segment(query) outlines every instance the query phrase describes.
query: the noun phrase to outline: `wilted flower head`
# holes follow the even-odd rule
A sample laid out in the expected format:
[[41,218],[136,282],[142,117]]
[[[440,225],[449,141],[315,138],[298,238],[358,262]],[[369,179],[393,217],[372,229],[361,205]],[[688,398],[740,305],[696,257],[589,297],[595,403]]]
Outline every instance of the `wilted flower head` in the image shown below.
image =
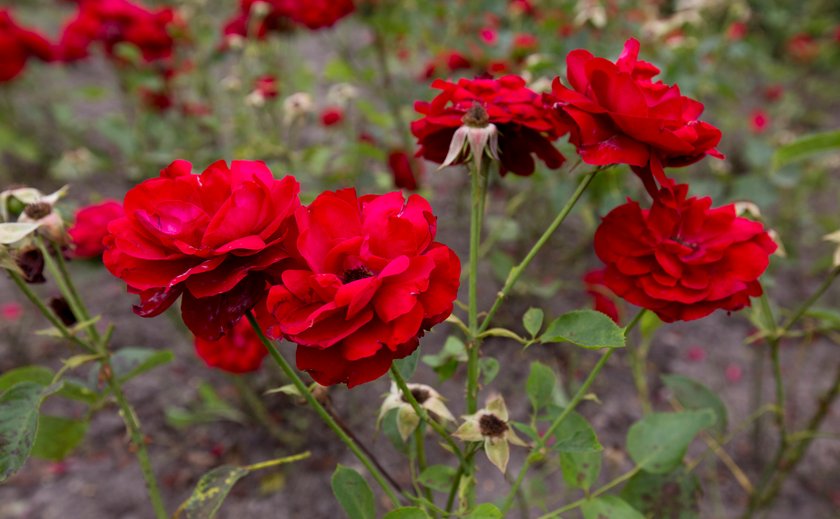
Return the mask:
[[[388,412],[394,409],[398,409],[397,424],[399,432],[404,441],[414,431],[419,424],[420,420],[413,408],[396,384],[392,382],[391,389],[381,407],[378,421],[382,420]],[[441,421],[455,422],[455,418],[445,405],[445,399],[434,389],[429,385],[408,383],[407,386],[414,398],[420,406],[430,413],[432,418]]]
[[509,423],[509,415],[504,400],[499,394],[488,399],[485,407],[474,414],[462,417],[465,421],[452,435],[465,441],[484,442],[484,449],[489,461],[495,465],[501,472],[505,472],[509,459],[509,443],[521,446],[526,446],[525,442],[517,436]]
[[283,102],[284,122],[289,124],[308,114],[313,112],[314,108],[314,104],[310,94],[303,92],[297,92],[285,98]]

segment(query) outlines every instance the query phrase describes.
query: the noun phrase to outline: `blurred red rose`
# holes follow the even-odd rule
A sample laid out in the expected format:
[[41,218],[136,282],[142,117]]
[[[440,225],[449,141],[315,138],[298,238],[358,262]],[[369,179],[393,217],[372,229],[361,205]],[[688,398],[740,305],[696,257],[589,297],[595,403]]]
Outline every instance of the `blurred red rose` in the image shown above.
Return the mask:
[[436,76],[437,71],[442,68],[451,73],[460,70],[467,70],[473,67],[471,62],[461,54],[455,51],[445,51],[438,55],[427,63],[424,69],[423,76],[424,79],[430,79]]
[[723,158],[715,148],[721,137],[721,132],[713,126],[697,119],[705,108],[701,103],[681,95],[679,87],[650,81],[660,70],[653,65],[637,59],[640,46],[638,40],[630,39],[625,43],[624,50],[616,63],[594,56],[586,50],[574,50],[567,56],[567,77],[572,88],[565,88],[556,77],[553,84],[553,94],[557,100],[557,109],[572,126],[570,140],[576,147],[584,162],[594,165],[629,164],[642,178],[653,197],[659,191],[653,182],[654,178],[662,184],[670,184],[661,168],[669,166],[684,166],[695,162],[708,155]]
[[806,33],[800,33],[793,36],[787,41],[786,48],[789,55],[795,60],[802,62],[809,62],[814,60],[819,54],[820,49],[819,44],[812,36]]
[[172,28],[181,23],[176,17],[173,9],[168,7],[153,11],[127,0],[80,0],[77,16],[64,27],[59,45],[59,56],[64,61],[74,61],[87,57],[89,46],[96,42],[102,43],[108,56],[112,58],[119,58],[115,50],[119,44],[132,44],[139,50],[144,61],[149,62],[168,58],[173,54],[174,40],[170,33]]
[[[254,37],[258,39],[263,39],[271,32],[282,32],[291,30],[294,24],[302,25],[312,30],[330,27],[340,19],[352,13],[355,8],[353,0],[240,0],[239,12],[229,19],[225,24],[223,31],[225,36]],[[253,31],[249,35],[249,27]]]
[[753,133],[759,134],[764,132],[769,124],[769,118],[765,111],[760,109],[757,109],[752,111],[750,115],[750,127]]
[[586,288],[587,293],[593,298],[594,309],[610,317],[615,323],[619,324],[619,311],[615,301],[614,302],[615,295],[608,289],[604,283],[605,269],[600,269],[587,272],[583,278]]
[[255,91],[261,95],[263,99],[273,99],[277,97],[279,93],[278,81],[276,77],[272,75],[264,75],[259,77],[255,81]]
[[748,32],[748,27],[746,22],[741,21],[737,21],[729,25],[726,32],[726,36],[728,40],[735,41],[742,40],[746,36]]
[[14,322],[19,321],[23,314],[23,307],[18,303],[12,302],[0,305],[0,318],[7,322]]
[[427,201],[418,195],[411,195],[406,202],[401,192],[357,197],[354,188],[320,194],[308,207],[297,209],[296,218],[300,233],[297,243],[305,267],[283,271],[281,285],[272,287],[268,299],[268,309],[277,322],[267,330],[273,337],[283,337],[297,344],[297,365],[322,385],[346,384],[350,387],[376,379],[387,372],[393,360],[407,356],[416,350],[422,333],[450,316],[459,286],[460,262],[454,251],[435,241],[436,219]]
[[419,149],[416,155],[437,163],[443,163],[448,153],[453,136],[463,124],[463,116],[477,103],[486,111],[490,122],[498,128],[498,146],[500,157],[500,172],[503,176],[509,171],[519,175],[531,175],[535,168],[533,153],[552,169],[558,169],[566,159],[551,143],[569,130],[561,123],[544,104],[542,96],[527,88],[522,78],[512,75],[496,79],[462,79],[455,83],[442,80],[435,80],[430,86],[443,91],[430,102],[415,102],[415,110],[425,117],[411,123],[411,130],[418,141]]
[[144,317],[155,316],[166,310],[180,295],[182,316],[186,325],[197,336],[210,340],[218,339],[267,293],[269,280],[279,275],[285,260],[291,257],[295,235],[292,215],[299,205],[297,181],[291,175],[276,181],[264,163],[252,161],[232,161],[230,168],[222,161],[212,164],[200,175],[191,174],[191,163],[177,160],[163,170],[159,178],[147,180],[127,192],[123,206],[126,216],[110,222],[105,242],[104,265],[115,275],[127,283],[129,292],[140,295],[140,304],[134,307],[135,313]]
[[411,191],[416,191],[419,187],[419,180],[422,175],[423,169],[422,162],[418,159],[412,157],[404,151],[400,150],[396,150],[389,153],[388,160],[389,168],[393,177],[395,187],[405,189]]
[[196,337],[194,342],[197,355],[204,360],[208,366],[232,373],[246,373],[259,369],[266,354],[267,350],[250,324],[247,318],[241,318],[225,335],[216,341],[212,341]]
[[108,224],[112,221],[123,216],[122,204],[113,200],[108,200],[99,204],[91,205],[79,209],[75,215],[74,224],[67,230],[74,245],[73,256],[80,258],[92,258],[101,256],[105,248],[103,240],[108,233]]
[[539,45],[539,41],[535,35],[528,33],[519,33],[514,36],[512,42],[512,53],[515,58],[519,59],[537,51]]
[[0,9],[0,82],[10,81],[19,75],[23,70],[28,59],[33,57],[45,61],[52,61],[54,57],[54,48],[44,37],[35,32],[22,27],[16,23],[7,9]]
[[343,110],[339,107],[327,107],[322,111],[320,116],[322,125],[326,127],[333,126],[340,123],[344,119],[344,115]]
[[737,216],[733,204],[711,210],[711,198],[687,198],[688,185],[677,185],[670,189],[663,188],[649,210],[642,210],[637,202],[631,201],[614,209],[604,218],[595,235],[595,252],[607,264],[604,282],[609,289],[632,304],[652,310],[665,322],[699,319],[718,309],[734,311],[750,305],[750,298],[762,295],[762,288],[757,279],[769,265],[769,255],[778,248],[760,223]]

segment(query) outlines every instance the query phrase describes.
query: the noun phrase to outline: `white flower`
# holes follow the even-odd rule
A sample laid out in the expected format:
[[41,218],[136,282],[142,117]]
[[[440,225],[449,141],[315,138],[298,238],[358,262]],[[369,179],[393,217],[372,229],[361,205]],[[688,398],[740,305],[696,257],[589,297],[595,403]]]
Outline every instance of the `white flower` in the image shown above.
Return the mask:
[[[420,418],[395,383],[392,383],[390,391],[382,405],[377,422],[377,425],[391,409],[398,409],[397,422],[399,432],[403,440],[407,439],[413,432],[419,424]],[[431,414],[431,418],[441,421],[455,422],[455,418],[444,404],[445,400],[438,392],[428,385],[410,383],[406,385],[414,398],[421,407]]]
[[488,399],[485,407],[474,414],[462,417],[465,421],[452,435],[465,441],[484,442],[484,449],[489,461],[495,465],[501,472],[505,472],[509,459],[509,443],[521,446],[528,446],[525,442],[517,436],[509,424],[509,416],[504,400],[499,394]]

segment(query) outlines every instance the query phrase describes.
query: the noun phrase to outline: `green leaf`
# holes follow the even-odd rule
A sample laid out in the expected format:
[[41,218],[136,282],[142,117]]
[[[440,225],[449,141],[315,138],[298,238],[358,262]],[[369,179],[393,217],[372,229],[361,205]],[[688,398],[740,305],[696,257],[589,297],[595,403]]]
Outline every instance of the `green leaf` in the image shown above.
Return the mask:
[[703,429],[715,424],[715,415],[711,410],[705,409],[698,411],[687,411],[675,413],[653,413],[632,425],[627,434],[627,449],[632,459],[646,471],[654,473],[666,473],[679,466],[686,451],[693,438]]
[[457,470],[452,467],[444,465],[431,465],[422,471],[417,479],[419,483],[433,490],[444,492],[448,492],[453,484]]
[[724,404],[717,395],[701,383],[684,376],[673,374],[675,375],[663,375],[662,379],[665,385],[673,392],[675,397],[683,407],[690,410],[709,409],[713,411],[716,417],[715,430],[717,434],[722,436],[726,433],[728,422],[727,410]]
[[46,387],[30,380],[17,383],[0,395],[0,483],[19,470],[29,456],[37,434],[39,409],[43,399],[61,389],[59,384]]
[[399,427],[398,423],[399,419],[399,409],[395,408],[388,411],[383,417],[380,423],[380,428],[382,432],[391,443],[396,450],[407,455],[409,451],[409,445],[402,437],[399,431]]
[[273,467],[307,458],[310,452],[304,453],[267,461],[244,467],[240,467],[225,465],[216,468],[204,474],[196,485],[191,496],[176,510],[173,519],[213,519],[232,488],[240,479],[254,471]]
[[639,327],[642,337],[649,340],[660,326],[661,327],[663,323],[654,312],[645,312],[642,316],[639,325]]
[[490,357],[483,357],[479,359],[479,368],[482,375],[482,381],[484,385],[489,385],[497,376],[500,370],[500,365],[497,359]]
[[137,347],[128,347],[119,350],[112,355],[111,360],[114,375],[119,383],[122,384],[129,380],[158,366],[171,362],[174,358],[174,354],[169,350],[159,350]]
[[503,517],[501,511],[494,505],[490,503],[485,503],[479,505],[468,514],[464,519],[500,519]]
[[773,165],[774,169],[778,169],[792,162],[810,157],[816,154],[840,149],[840,130],[826,132],[813,134],[804,136],[792,142],[777,148],[773,156]]
[[[586,452],[601,451],[603,448],[598,439],[594,430],[583,416],[573,410],[561,423],[554,432],[555,442],[552,446],[552,449],[559,452]],[[557,407],[557,411],[550,414],[552,420],[563,410]]]
[[37,435],[31,452],[31,456],[54,461],[60,461],[76,448],[83,439],[87,431],[89,423],[84,420],[78,420],[57,416],[45,415],[41,414],[39,418]]
[[376,519],[374,495],[364,478],[356,471],[348,467],[339,464],[332,476],[331,481],[332,489],[342,508],[350,519]]
[[395,360],[393,363],[394,366],[405,380],[410,380],[416,370],[419,358],[420,349],[416,348],[413,353],[404,358]]
[[459,363],[466,362],[468,358],[466,347],[462,340],[455,336],[448,336],[441,351],[434,355],[424,355],[421,360],[431,367],[437,373],[440,380],[443,381],[451,377],[457,369]]
[[544,313],[542,309],[532,307],[527,310],[523,316],[522,320],[525,330],[534,338],[539,332],[542,326],[544,319]]
[[625,341],[623,329],[615,324],[611,319],[601,312],[590,310],[577,310],[562,315],[550,323],[540,338],[540,342],[549,343],[569,342],[578,346],[590,349],[607,348],[617,348],[624,347]]
[[627,503],[617,496],[606,495],[608,496],[600,496],[594,499],[585,501],[581,508],[584,519],[646,519],[643,515]]
[[526,392],[533,408],[535,413],[539,412],[545,406],[552,402],[553,392],[557,382],[554,372],[550,367],[537,361],[531,362],[530,372],[526,382]]
[[26,381],[33,382],[42,386],[46,386],[50,384],[54,376],[52,370],[41,366],[32,365],[16,368],[8,371],[0,375],[0,394],[18,383]]
[[602,458],[602,451],[589,451],[587,452],[561,452],[559,456],[560,464],[564,481],[571,487],[587,490],[596,482],[600,473]]
[[427,513],[423,510],[417,507],[401,507],[401,508],[393,510],[385,515],[382,519],[430,519]]
[[702,492],[699,481],[696,475],[692,473],[687,473],[681,468],[668,474],[652,474],[644,471],[637,474],[630,479],[621,491],[621,497],[632,506],[649,517],[660,518],[687,519],[696,519],[700,518],[699,509],[699,502]]

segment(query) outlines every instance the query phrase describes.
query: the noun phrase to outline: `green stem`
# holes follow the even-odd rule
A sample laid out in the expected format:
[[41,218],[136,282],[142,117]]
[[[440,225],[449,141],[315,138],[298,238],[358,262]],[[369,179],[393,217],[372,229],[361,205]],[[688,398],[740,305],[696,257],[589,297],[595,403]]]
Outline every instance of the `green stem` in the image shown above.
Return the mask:
[[396,367],[392,366],[390,370],[391,375],[406,400],[423,422],[427,423],[449,446],[457,457],[462,467],[466,468],[465,459],[457,443],[451,435],[446,431],[445,427],[430,417],[426,409],[421,406],[409,389],[405,380]]
[[315,398],[293,368],[279,352],[276,347],[263,333],[252,312],[250,310],[246,315],[251,325],[266,348],[274,361],[291,381],[301,395],[326,424],[351,451],[364,466],[396,507],[400,506],[400,500],[385,478],[368,457]]
[[[423,423],[417,425],[417,427],[414,432],[415,447],[418,467],[418,473],[421,474],[426,469],[427,465],[424,439],[425,427]],[[423,486],[423,493],[425,497],[429,502],[434,503],[434,499],[431,490],[427,487]]]
[[[539,453],[557,429],[577,406],[587,393],[594,381],[613,353],[615,349],[608,349],[603,354],[568,404],[544,433],[537,438],[533,453]],[[530,455],[523,465],[512,487],[507,496],[502,509],[503,515],[507,513],[512,506],[515,495],[524,480],[525,475],[535,460]],[[624,335],[628,335],[641,319],[646,310],[642,308],[625,328]]]
[[612,489],[630,479],[642,470],[642,466],[638,465],[629,471],[615,479],[607,483],[587,496],[541,516],[537,519],[551,519],[557,517],[561,514],[570,511],[579,507],[588,501]]
[[477,412],[477,403],[479,368],[478,364],[480,343],[478,328],[478,306],[477,295],[478,263],[483,216],[483,198],[485,191],[481,184],[486,184],[490,161],[485,159],[479,169],[474,159],[471,163],[473,167],[470,172],[471,186],[470,250],[469,254],[468,305],[468,320],[467,325],[469,329],[467,379],[467,413],[471,414]]
[[805,301],[799,307],[785,322],[781,327],[780,334],[782,335],[790,329],[805,313],[827,290],[840,273],[840,266],[834,268],[816,291]]
[[651,344],[651,340],[646,339],[641,342],[639,349],[632,349],[628,350],[629,355],[631,362],[631,368],[635,385],[644,416],[652,413],[652,405],[650,399],[649,388],[647,378],[647,359]]
[[34,293],[26,282],[15,271],[8,271],[10,276],[19,289],[27,298],[32,303],[59,332],[65,339],[78,346],[90,352],[95,353],[95,349],[72,334],[72,333],[54,313],[51,309],[47,307],[39,297]]
[[155,515],[159,519],[167,519],[168,515],[161,496],[160,491],[149,457],[144,436],[141,430],[139,421],[133,408],[126,399],[121,387],[111,374],[110,359],[107,355],[103,361],[103,368],[110,374],[106,378],[108,384],[120,410],[120,413],[127,428],[133,445],[136,450],[135,454],[138,460],[146,485],[149,496]]
[[585,175],[568,201],[521,262],[511,269],[503,287],[499,292],[495,301],[478,329],[478,333],[485,331],[489,326],[493,318],[505,299],[531,262],[545,245],[553,234],[566,218],[600,169],[600,167]]

